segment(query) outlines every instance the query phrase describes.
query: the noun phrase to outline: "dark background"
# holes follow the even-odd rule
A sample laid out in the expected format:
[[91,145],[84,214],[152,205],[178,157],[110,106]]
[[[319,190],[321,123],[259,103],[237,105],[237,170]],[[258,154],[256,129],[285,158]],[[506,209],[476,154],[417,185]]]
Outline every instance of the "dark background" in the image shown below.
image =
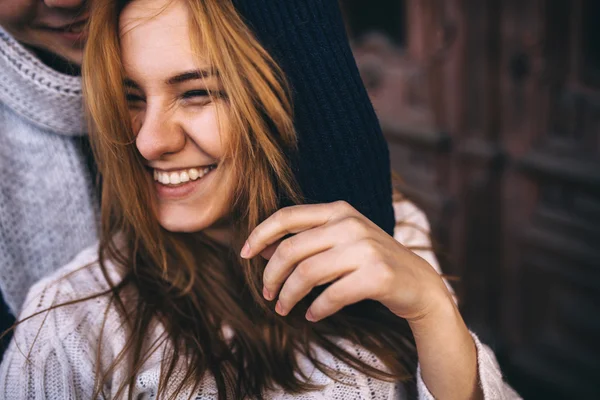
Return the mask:
[[389,143],[393,167],[405,181],[398,187],[425,211],[433,224],[433,233],[445,272],[459,276],[458,291],[462,311],[470,328],[495,350],[508,381],[527,399],[600,399],[600,0],[340,0],[359,67]]

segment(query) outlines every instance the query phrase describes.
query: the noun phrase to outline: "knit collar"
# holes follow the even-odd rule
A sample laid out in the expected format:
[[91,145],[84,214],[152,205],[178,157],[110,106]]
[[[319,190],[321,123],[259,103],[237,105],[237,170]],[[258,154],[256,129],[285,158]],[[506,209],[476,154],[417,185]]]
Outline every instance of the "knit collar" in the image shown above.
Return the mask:
[[35,55],[21,45],[0,26],[0,102],[4,104],[29,122],[41,128],[58,134],[70,136],[80,136],[85,134],[85,121],[83,113],[81,82],[80,78],[59,73],[39,61]]

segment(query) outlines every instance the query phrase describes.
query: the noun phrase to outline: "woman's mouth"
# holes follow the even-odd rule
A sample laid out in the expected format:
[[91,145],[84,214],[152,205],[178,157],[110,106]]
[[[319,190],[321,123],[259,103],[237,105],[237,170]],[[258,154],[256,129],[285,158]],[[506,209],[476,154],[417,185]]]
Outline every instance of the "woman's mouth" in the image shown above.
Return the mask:
[[173,171],[153,170],[153,177],[156,183],[155,186],[159,197],[167,199],[180,199],[188,196],[195,191],[196,188],[217,168],[217,164],[212,165],[178,170]]
[[195,180],[201,179],[218,166],[214,164],[209,166],[196,168],[182,169],[184,170],[166,172],[154,169],[153,174],[155,181],[172,187],[182,185]]

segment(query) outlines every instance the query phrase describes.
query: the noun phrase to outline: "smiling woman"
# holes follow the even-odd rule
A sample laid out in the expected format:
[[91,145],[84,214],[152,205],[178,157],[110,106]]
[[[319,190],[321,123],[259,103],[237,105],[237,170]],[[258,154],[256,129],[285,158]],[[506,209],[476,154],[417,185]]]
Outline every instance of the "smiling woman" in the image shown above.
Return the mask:
[[[97,0],[93,8],[83,71],[85,97],[90,119],[90,132],[102,179],[102,229],[100,243],[33,288],[0,373],[0,388],[11,398],[153,398],[244,399],[405,398],[415,383],[421,398],[475,398],[514,394],[503,384],[491,353],[469,333],[429,253],[422,258],[390,236],[393,222],[387,151],[363,87],[359,85],[349,98],[322,93],[316,77],[291,89],[282,70],[240,16],[233,2],[222,0]],[[250,11],[255,27],[266,19],[290,35],[284,48],[294,49],[286,64],[325,66],[322,74],[339,81],[342,94],[359,81],[356,68],[348,68],[350,52],[335,1],[311,0],[277,2],[253,0],[236,6]],[[381,172],[381,176],[362,177],[359,170],[344,172],[348,158],[355,161],[361,153],[367,161],[352,166]],[[316,31],[320,47],[301,54],[298,36],[309,42]],[[420,230],[407,223],[397,234],[401,242]],[[322,56],[333,56],[332,65],[310,56],[334,43]],[[298,112],[312,108],[312,116],[299,118],[292,111],[292,92]],[[306,159],[317,160],[320,168],[306,175]],[[411,204],[400,206],[399,218],[410,218]],[[311,131],[299,131],[311,118],[320,122]],[[349,181],[319,184],[333,176],[345,176]],[[325,156],[335,141],[342,144],[333,157]],[[337,198],[331,199],[330,185],[340,189]],[[365,211],[368,217],[344,200],[352,200]],[[375,188],[372,194],[360,196],[365,187]],[[302,100],[317,92],[309,104]],[[27,359],[18,349],[29,349]]]
[[[222,7],[209,4],[156,1],[136,1],[124,6],[114,32],[94,23],[106,18],[101,24],[117,22],[115,15],[100,15],[111,8],[98,6],[97,18],[92,21],[91,31],[102,30],[100,37],[118,34],[111,45],[124,67],[122,82],[106,81],[115,65],[92,63],[94,71],[85,75],[84,88],[92,99],[98,93],[112,90],[123,91],[126,103],[110,102],[111,109],[100,102],[88,102],[95,125],[92,129],[100,140],[112,141],[104,135],[116,135],[110,126],[118,126],[123,140],[135,139],[135,148],[117,150],[133,150],[131,157],[142,156],[141,166],[155,182],[149,195],[156,212],[156,218],[162,227],[175,232],[201,232],[222,243],[233,241],[231,215],[248,215],[257,222],[273,211],[277,203],[274,189],[275,181],[294,198],[292,175],[282,152],[295,147],[295,138],[291,118],[291,107],[284,88],[281,72],[259,44],[244,38],[243,25],[231,5]],[[108,177],[123,157],[115,157],[115,149],[98,145],[99,162],[110,160]],[[89,59],[98,59],[110,44],[106,40],[90,43],[88,53]],[[271,210],[258,210],[258,204],[250,201],[250,193],[262,193],[261,206],[269,205]],[[267,133],[269,123],[279,131],[278,136]],[[125,179],[125,174],[114,172],[115,181]],[[115,120],[126,111],[129,117],[124,120]],[[139,203],[137,199],[126,206],[136,208]],[[232,20],[222,29],[217,27],[224,21]],[[105,183],[110,191],[111,180],[105,177]],[[268,111],[269,118],[264,118],[261,108]],[[278,179],[271,175],[271,171],[279,171]],[[223,53],[223,48],[231,48],[230,54]],[[239,66],[245,66],[247,70],[240,73]],[[221,16],[228,11],[233,17]],[[133,177],[138,187],[141,180]],[[259,138],[259,146],[252,144]],[[252,166],[246,164],[252,158]]]
[[[151,174],[163,178],[155,184],[158,219],[163,227],[172,231],[203,232],[210,235],[212,226],[225,226],[222,222],[230,212],[230,205],[234,187],[232,168],[226,157],[231,142],[226,99],[223,95],[222,78],[212,69],[203,43],[196,51],[188,37],[197,35],[190,31],[188,9],[181,1],[170,4],[155,0],[154,2],[135,2],[123,9],[119,24],[122,60],[125,70],[125,89],[128,107],[136,139],[136,146]],[[203,179],[189,179],[189,172],[194,177]]]

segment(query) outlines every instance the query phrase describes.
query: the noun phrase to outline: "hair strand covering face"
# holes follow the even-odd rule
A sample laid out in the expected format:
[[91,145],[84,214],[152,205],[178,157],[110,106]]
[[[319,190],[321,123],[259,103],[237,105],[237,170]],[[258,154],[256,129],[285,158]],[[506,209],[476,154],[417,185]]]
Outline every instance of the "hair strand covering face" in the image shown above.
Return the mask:
[[[242,261],[232,250],[211,240],[201,232],[190,234],[168,232],[158,224],[151,179],[136,148],[123,87],[124,74],[119,43],[119,15],[129,2],[113,0],[95,0],[92,8],[88,44],[84,58],[83,78],[85,99],[89,115],[91,139],[102,180],[102,228],[99,252],[100,265],[112,290],[113,303],[123,315],[129,332],[127,345],[110,366],[97,364],[95,397],[101,394],[104,385],[115,371],[125,365],[128,379],[119,383],[117,398],[131,389],[152,349],[157,350],[164,340],[169,342],[171,351],[162,361],[162,375],[157,397],[174,398],[192,388],[197,389],[205,372],[214,375],[220,398],[263,398],[265,391],[277,386],[288,392],[300,392],[314,388],[300,371],[296,358],[298,353],[305,355],[321,370],[330,376],[335,374],[313,356],[309,346],[318,345],[358,370],[378,379],[407,381],[417,365],[414,344],[408,325],[378,303],[365,301],[346,308],[330,318],[314,324],[303,319],[305,311],[318,292],[312,293],[285,318],[277,316],[261,296],[263,260]],[[194,48],[203,53],[218,73],[227,96],[227,111],[233,138],[227,151],[237,180],[232,211],[236,244],[240,244],[258,224],[277,209],[283,199],[290,204],[302,202],[302,196],[286,154],[294,154],[296,142],[289,88],[281,70],[244,23],[230,1],[223,0],[185,1],[189,11],[189,23]],[[338,346],[333,338],[345,338],[366,348],[382,360],[390,371],[379,371]],[[106,259],[119,265],[124,272],[124,281],[116,285],[108,279]],[[164,325],[165,334],[157,343],[146,343],[147,332],[154,327],[154,320]],[[176,383],[171,379],[173,372],[183,368],[185,373]],[[228,341],[220,328],[226,325],[234,335]],[[137,296],[127,295],[132,288]]]

